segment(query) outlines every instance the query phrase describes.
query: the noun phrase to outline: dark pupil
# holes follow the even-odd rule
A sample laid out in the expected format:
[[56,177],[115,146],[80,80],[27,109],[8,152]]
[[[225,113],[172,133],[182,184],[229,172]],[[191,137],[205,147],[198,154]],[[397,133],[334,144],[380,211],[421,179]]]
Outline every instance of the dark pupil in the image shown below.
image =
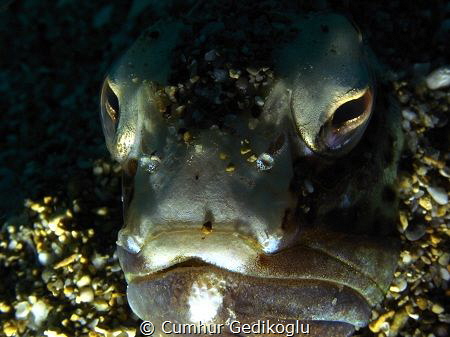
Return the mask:
[[332,121],[333,127],[339,127],[347,121],[351,120],[361,115],[365,111],[366,105],[366,95],[364,95],[359,98],[354,100],[349,101],[341,105],[335,112]]
[[119,102],[117,97],[109,85],[106,86],[105,97],[106,97],[105,104],[107,104],[106,109],[111,118],[115,121],[119,118]]

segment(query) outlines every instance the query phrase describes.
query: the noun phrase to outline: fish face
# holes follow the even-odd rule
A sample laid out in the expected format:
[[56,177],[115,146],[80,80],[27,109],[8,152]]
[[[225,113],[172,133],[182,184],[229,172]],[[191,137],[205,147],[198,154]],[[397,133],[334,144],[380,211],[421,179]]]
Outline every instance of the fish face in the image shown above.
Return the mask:
[[232,65],[240,60],[220,42],[218,33],[211,35],[216,47],[199,54],[191,48],[188,38],[191,27],[182,20],[161,20],[145,32],[107,75],[102,89],[101,112],[106,143],[112,155],[123,167],[124,226],[117,237],[118,255],[128,283],[128,302],[138,316],[159,326],[165,321],[197,324],[204,322],[229,325],[230,321],[251,322],[263,319],[273,319],[286,324],[294,321],[311,322],[319,335],[344,336],[368,323],[371,307],[382,300],[396,265],[397,242],[386,237],[392,232],[395,209],[395,192],[393,188],[400,145],[397,116],[383,102],[375,104],[375,86],[367,50],[358,31],[345,17],[335,14],[289,15],[282,20],[289,22],[290,37],[266,42],[270,45],[256,70],[242,60],[241,71]]

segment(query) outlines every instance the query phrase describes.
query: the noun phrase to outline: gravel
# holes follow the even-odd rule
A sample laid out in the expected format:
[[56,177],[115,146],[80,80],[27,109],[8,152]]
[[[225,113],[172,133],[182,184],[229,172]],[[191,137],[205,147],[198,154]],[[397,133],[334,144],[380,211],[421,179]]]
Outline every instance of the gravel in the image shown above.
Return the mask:
[[426,83],[429,89],[434,90],[447,87],[450,86],[450,66],[446,66],[442,67],[435,70],[426,77]]

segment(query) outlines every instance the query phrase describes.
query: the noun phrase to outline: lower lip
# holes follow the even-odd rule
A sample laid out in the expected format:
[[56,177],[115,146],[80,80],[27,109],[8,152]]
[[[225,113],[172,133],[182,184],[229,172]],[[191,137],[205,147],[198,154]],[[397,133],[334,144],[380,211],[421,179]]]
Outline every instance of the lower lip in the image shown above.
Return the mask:
[[175,268],[163,273],[136,278],[129,284],[127,292],[128,300],[133,310],[141,319],[151,321],[156,325],[165,321],[187,323],[210,322],[221,324],[231,319],[241,322],[250,322],[269,318],[294,320],[301,319],[307,321],[345,322],[354,326],[365,326],[370,316],[370,305],[360,294],[344,285],[316,279],[283,279],[254,277],[231,272],[212,266],[192,267]]

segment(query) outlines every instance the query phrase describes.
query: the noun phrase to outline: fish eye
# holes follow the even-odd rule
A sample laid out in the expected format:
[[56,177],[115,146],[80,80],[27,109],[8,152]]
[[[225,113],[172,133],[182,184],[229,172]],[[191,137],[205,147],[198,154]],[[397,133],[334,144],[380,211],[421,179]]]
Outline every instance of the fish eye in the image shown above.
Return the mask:
[[119,106],[119,102],[117,97],[113,90],[111,88],[108,80],[105,80],[102,90],[102,108],[106,111],[112,122],[117,123],[119,116],[120,109]]
[[107,78],[104,82],[102,87],[101,94],[101,115],[103,130],[107,143],[108,144],[112,144],[120,116],[120,108],[119,101],[117,96],[112,89]]
[[334,110],[329,120],[322,129],[319,135],[320,139],[319,142],[328,152],[337,154],[348,151],[355,146],[361,137],[366,127],[371,115],[373,103],[373,90],[369,88],[364,90],[343,98],[334,104]]
[[372,96],[371,92],[368,88],[360,98],[352,99],[340,105],[335,111],[332,118],[332,123],[335,128],[339,128],[353,122],[356,122],[358,118],[361,119],[369,113],[371,108],[372,102]]

